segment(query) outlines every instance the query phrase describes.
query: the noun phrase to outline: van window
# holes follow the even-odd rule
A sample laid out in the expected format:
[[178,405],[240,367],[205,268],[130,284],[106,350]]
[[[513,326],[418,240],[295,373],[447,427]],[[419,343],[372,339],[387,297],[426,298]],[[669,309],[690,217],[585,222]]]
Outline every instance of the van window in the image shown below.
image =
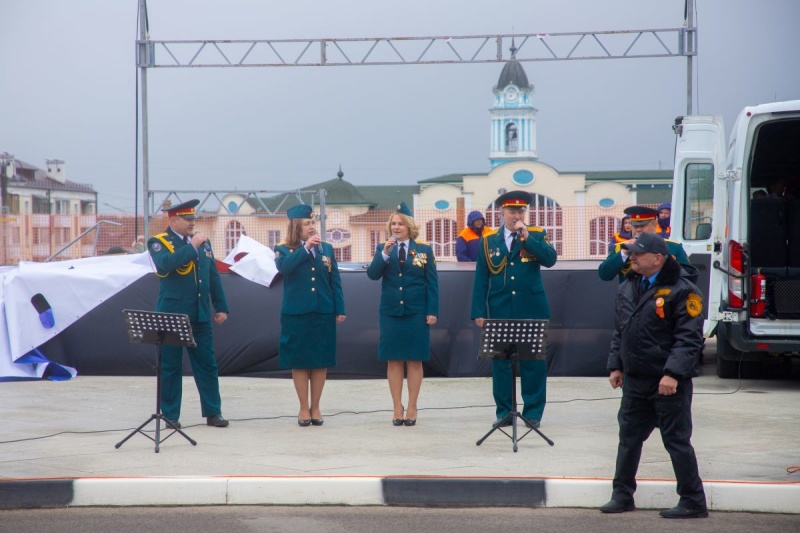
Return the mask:
[[683,211],[684,215],[682,240],[687,241],[708,239],[712,233],[713,191],[714,168],[712,164],[704,163],[692,163],[687,165],[685,172],[685,203]]

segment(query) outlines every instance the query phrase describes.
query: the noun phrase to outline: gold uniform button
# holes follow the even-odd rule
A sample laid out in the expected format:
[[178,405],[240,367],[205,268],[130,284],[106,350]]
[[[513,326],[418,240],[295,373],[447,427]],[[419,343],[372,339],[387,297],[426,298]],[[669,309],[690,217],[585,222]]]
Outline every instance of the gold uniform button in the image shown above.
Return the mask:
[[201,284],[202,282],[202,280],[198,280],[198,283]]
[[314,271],[315,271],[315,267],[312,267],[311,270]]
[[401,299],[400,304],[404,304],[404,301],[402,300]]
[[510,279],[513,280],[516,278],[513,276],[512,275]]
[[313,291],[311,292],[315,291],[315,288],[310,289]]
[[515,295],[516,293],[516,291],[512,291],[512,295]]
[[510,266],[514,266],[514,262],[512,262],[511,261]]
[[404,275],[401,273],[399,273],[399,277],[402,277]]
[[403,291],[403,287],[400,287],[399,290],[402,291]]
[[312,276],[311,281],[315,281],[315,277],[313,277]]

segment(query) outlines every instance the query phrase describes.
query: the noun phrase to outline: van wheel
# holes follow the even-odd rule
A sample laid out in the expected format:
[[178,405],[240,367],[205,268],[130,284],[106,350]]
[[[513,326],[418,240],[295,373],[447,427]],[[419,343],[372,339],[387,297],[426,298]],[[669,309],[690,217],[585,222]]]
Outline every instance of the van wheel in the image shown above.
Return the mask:
[[756,379],[761,377],[761,361],[755,361],[743,360],[744,353],[732,347],[726,337],[724,327],[718,327],[717,334],[716,373],[719,378],[724,379],[733,379],[737,378],[746,379]]

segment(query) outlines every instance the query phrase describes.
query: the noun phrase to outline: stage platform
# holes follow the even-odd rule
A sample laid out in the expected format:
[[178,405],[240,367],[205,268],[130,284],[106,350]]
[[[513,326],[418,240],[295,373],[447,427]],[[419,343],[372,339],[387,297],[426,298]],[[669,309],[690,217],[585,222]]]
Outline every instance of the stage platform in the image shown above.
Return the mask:
[[[290,379],[221,378],[223,411],[232,424],[224,429],[205,426],[192,378],[185,378],[182,424],[197,444],[196,448],[177,434],[165,441],[156,455],[153,442],[137,434],[118,449],[113,446],[151,415],[154,406],[155,380],[153,376],[81,376],[66,382],[26,381],[1,384],[3,429],[0,445],[0,507],[108,505],[301,504],[597,507],[610,497],[618,432],[616,417],[621,392],[612,390],[604,377],[551,377],[548,381],[548,402],[540,430],[556,443],[552,447],[533,432],[521,440],[516,454],[508,437],[496,432],[479,447],[474,443],[488,431],[494,418],[490,378],[425,378],[416,427],[393,427],[388,384],[382,379],[328,381],[323,397],[324,426],[300,428],[296,423],[297,401]],[[770,380],[752,381],[720,380],[714,376],[714,347],[711,343],[701,376],[695,380],[693,440],[711,511],[735,510],[800,513],[800,473],[787,474],[788,467],[800,464],[796,407],[800,381]],[[662,509],[676,504],[674,473],[656,430],[645,446],[639,472],[638,509]]]

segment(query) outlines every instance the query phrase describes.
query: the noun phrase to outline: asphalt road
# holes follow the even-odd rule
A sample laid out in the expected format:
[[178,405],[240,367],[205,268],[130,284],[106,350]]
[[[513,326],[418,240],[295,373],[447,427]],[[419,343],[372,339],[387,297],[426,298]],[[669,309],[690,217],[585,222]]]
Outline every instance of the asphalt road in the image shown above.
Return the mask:
[[15,533],[151,533],[155,531],[174,533],[195,533],[199,531],[234,533],[305,533],[397,533],[420,532],[452,533],[477,532],[523,532],[532,530],[550,532],[575,532],[612,531],[616,533],[651,533],[683,531],[700,532],[750,533],[764,531],[773,533],[796,532],[800,527],[800,515],[713,512],[707,519],[671,520],[660,518],[656,511],[644,510],[618,515],[604,515],[595,510],[580,509],[506,508],[434,509],[428,508],[378,507],[285,507],[225,506],[220,507],[75,508],[65,509],[33,509],[0,511],[0,532]]

